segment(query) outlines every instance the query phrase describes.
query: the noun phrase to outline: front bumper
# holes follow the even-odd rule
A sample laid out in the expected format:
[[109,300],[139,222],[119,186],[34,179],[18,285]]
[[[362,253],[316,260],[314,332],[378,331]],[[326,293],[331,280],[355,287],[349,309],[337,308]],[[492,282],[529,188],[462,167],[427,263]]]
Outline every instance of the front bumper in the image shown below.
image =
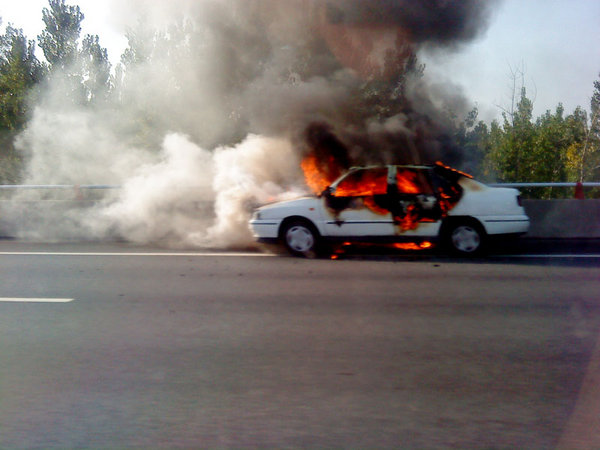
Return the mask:
[[281,221],[268,219],[254,219],[249,222],[250,228],[254,237],[261,242],[264,239],[273,240],[277,240]]

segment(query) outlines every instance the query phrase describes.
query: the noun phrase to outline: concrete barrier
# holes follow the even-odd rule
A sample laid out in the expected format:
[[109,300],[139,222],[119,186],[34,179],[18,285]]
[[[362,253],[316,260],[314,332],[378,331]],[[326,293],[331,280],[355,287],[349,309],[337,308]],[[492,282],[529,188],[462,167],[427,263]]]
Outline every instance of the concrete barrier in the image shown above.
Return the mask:
[[536,238],[600,238],[600,200],[594,199],[581,200],[577,199],[558,199],[554,200],[523,200],[524,207],[531,220],[531,228],[526,236]]

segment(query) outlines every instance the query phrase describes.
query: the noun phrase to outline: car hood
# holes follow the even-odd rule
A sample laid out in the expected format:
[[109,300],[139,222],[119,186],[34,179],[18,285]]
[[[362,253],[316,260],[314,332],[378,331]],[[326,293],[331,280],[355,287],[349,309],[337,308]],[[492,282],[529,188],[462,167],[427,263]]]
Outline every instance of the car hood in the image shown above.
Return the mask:
[[314,207],[315,204],[318,203],[318,197],[314,196],[307,196],[305,197],[272,203],[261,206],[256,210],[263,211],[267,211],[277,209],[285,209],[307,207]]

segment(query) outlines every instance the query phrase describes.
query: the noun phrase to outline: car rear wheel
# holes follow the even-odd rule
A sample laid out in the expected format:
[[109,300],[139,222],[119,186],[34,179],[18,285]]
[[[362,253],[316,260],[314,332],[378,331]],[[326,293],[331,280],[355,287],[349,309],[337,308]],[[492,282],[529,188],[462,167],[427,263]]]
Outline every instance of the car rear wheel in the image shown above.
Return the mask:
[[465,221],[463,222],[457,222],[450,225],[447,231],[445,240],[447,246],[452,253],[463,256],[473,256],[481,254],[484,249],[486,236],[485,232],[479,224],[474,221]]
[[284,226],[282,234],[283,240],[286,247],[290,253],[298,256],[311,257],[315,257],[319,238],[318,233],[311,224],[303,221],[295,221],[289,223]]

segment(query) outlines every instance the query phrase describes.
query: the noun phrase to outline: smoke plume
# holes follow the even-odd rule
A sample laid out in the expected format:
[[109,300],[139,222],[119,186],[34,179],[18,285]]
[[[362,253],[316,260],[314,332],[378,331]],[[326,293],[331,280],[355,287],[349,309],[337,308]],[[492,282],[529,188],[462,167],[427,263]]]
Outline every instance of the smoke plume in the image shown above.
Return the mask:
[[300,163],[311,153],[322,161],[333,155],[345,166],[367,163],[431,162],[438,159],[454,164],[460,161],[460,152],[447,140],[447,109],[466,113],[467,105],[461,96],[428,82],[417,62],[418,51],[424,46],[453,48],[478,36],[486,27],[494,1],[400,0],[181,0],[162,2],[127,0],[113,3],[114,25],[127,31],[131,46],[115,74],[113,94],[84,105],[68,101],[70,86],[55,74],[35,107],[34,116],[16,144],[30,156],[25,184],[108,184],[122,186],[104,199],[96,199],[82,208],[54,214],[48,211],[22,228],[22,236],[41,238],[95,238],[118,237],[141,243],[158,243],[173,246],[246,246],[252,242],[247,223],[252,206],[308,193]]

